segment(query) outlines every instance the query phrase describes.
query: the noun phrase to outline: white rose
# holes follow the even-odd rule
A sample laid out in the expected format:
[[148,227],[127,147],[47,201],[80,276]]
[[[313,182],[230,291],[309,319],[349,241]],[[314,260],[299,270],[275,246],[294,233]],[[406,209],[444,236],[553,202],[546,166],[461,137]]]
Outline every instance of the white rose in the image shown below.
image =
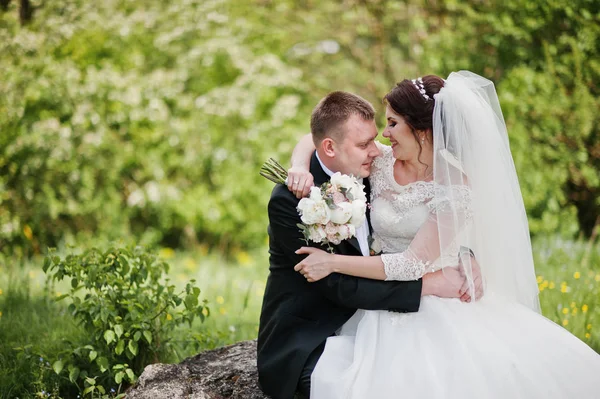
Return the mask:
[[352,197],[356,200],[361,200],[365,202],[366,202],[366,195],[364,191],[364,186],[361,182],[356,181],[351,190]]
[[339,232],[341,240],[345,240],[355,236],[356,232],[356,228],[353,225],[349,224],[348,225],[340,226],[340,230]]
[[350,189],[353,187],[355,179],[348,175],[344,175],[339,172],[336,172],[331,178],[331,183],[339,188],[343,188]]
[[308,225],[317,224],[326,224],[330,219],[330,211],[325,201],[320,201],[316,202],[308,198],[302,198],[298,204],[297,208],[300,212],[302,222]]
[[347,202],[343,202],[336,205],[336,208],[331,210],[330,219],[333,223],[340,224],[344,224],[348,222],[352,215],[352,207],[351,203]]
[[320,187],[313,186],[311,189],[309,197],[312,200],[316,202],[320,201],[322,199]]
[[309,228],[310,238],[310,240],[317,243],[322,242],[327,236],[324,228],[320,225],[314,225]]
[[352,201],[351,205],[352,211],[352,215],[350,221],[351,224],[357,227],[361,227],[364,222],[366,215],[366,202],[362,200],[356,200]]

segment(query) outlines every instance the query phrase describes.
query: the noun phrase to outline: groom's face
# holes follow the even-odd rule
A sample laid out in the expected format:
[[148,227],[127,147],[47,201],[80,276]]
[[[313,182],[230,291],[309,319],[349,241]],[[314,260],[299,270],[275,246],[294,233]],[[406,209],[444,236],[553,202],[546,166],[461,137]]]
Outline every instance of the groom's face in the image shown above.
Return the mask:
[[375,139],[378,133],[376,125],[374,120],[368,121],[357,115],[352,115],[346,122],[344,127],[345,131],[341,141],[334,143],[335,155],[337,171],[346,174],[351,174],[358,177],[364,178],[370,176],[372,162],[380,153],[375,143]]

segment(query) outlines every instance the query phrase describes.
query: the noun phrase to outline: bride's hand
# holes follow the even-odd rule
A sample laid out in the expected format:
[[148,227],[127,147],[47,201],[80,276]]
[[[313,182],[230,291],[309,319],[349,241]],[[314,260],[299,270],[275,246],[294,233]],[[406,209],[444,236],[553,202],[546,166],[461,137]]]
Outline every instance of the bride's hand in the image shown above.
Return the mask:
[[312,174],[304,168],[295,167],[291,167],[288,171],[287,184],[288,188],[298,199],[302,198],[306,196],[310,193],[310,190],[313,185],[314,181]]
[[333,272],[333,255],[322,250],[312,247],[303,247],[296,251],[296,254],[308,254],[308,256],[299,263],[295,265],[294,270],[300,272],[306,278],[308,282],[314,282],[326,277]]

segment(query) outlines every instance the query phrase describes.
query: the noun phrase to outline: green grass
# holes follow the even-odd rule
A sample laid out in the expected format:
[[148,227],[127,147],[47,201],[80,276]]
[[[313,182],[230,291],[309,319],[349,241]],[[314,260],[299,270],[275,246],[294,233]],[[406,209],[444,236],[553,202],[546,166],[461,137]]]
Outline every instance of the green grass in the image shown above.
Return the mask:
[[[69,384],[55,376],[49,366],[67,346],[66,341],[85,343],[85,334],[66,311],[66,304],[54,302],[51,297],[68,291],[68,282],[59,283],[51,290],[45,289],[45,276],[41,269],[42,259],[35,259],[26,263],[0,264],[0,398],[34,398],[42,390],[48,392],[60,384],[62,397],[77,397],[72,392],[63,390]],[[229,344],[243,340],[256,338],[263,291],[268,269],[266,248],[252,253],[238,252],[231,254],[230,261],[201,249],[194,252],[177,252],[163,248],[159,253],[172,266],[168,277],[176,285],[182,287],[193,278],[201,289],[201,298],[208,301],[210,314],[204,323],[197,321],[176,331],[173,338],[179,343],[176,350],[160,360],[164,362],[175,362],[204,350]],[[600,244],[583,241],[569,241],[553,238],[535,240],[534,249],[542,309],[545,316],[564,326],[600,353]]]

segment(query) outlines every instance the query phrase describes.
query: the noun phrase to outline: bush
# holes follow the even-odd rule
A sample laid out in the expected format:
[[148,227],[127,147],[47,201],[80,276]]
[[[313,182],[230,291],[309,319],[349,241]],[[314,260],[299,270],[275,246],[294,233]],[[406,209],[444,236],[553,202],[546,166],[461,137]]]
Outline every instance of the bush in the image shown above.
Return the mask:
[[199,303],[200,290],[192,284],[196,282],[191,279],[183,292],[176,293],[174,287],[165,276],[169,269],[169,265],[139,246],[133,249],[111,248],[103,251],[94,248],[77,255],[73,254],[62,257],[51,254],[45,259],[44,270],[51,280],[69,279],[71,283],[70,293],[57,297],[57,300],[69,299],[68,312],[81,323],[89,334],[89,343],[83,346],[69,348],[64,351],[63,356],[55,360],[52,366],[57,374],[64,375],[85,394],[96,391],[107,396],[109,388],[117,393],[122,392],[124,386],[134,382],[146,365],[157,361],[164,354],[172,350],[170,333],[178,326],[185,323],[190,325],[197,316],[203,321],[209,313],[205,303]]

